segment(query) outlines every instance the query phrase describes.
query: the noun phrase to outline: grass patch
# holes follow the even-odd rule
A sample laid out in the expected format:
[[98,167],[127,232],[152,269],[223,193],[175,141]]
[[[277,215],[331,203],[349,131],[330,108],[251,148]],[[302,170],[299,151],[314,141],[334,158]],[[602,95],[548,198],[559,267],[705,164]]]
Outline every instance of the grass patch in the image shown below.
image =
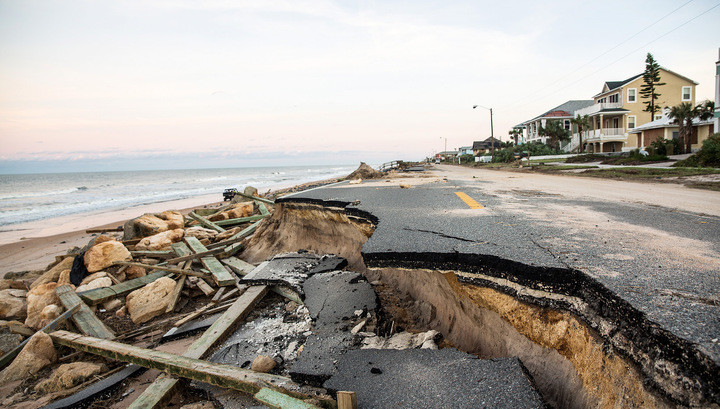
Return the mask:
[[720,169],[694,168],[683,168],[665,169],[653,168],[637,167],[634,168],[591,169],[584,171],[579,175],[603,178],[620,179],[661,179],[664,177],[681,177],[703,175],[716,174],[720,173]]
[[565,163],[566,159],[531,159],[527,161],[522,161],[523,165],[546,164],[547,163]]
[[595,162],[604,160],[608,158],[606,155],[590,154],[583,154],[585,155],[580,155],[567,158],[565,161],[567,163],[580,163]]
[[615,165],[622,165],[633,166],[651,163],[667,162],[670,159],[664,155],[649,155],[645,156],[639,155],[632,155],[630,156],[613,157],[607,158],[601,162],[602,164]]
[[691,188],[702,189],[716,191],[720,191],[720,182],[694,182],[690,183],[686,183],[685,186]]
[[552,172],[559,171],[573,170],[584,169],[596,169],[600,167],[593,165],[545,165],[547,166],[535,167],[534,166],[533,170],[548,171]]

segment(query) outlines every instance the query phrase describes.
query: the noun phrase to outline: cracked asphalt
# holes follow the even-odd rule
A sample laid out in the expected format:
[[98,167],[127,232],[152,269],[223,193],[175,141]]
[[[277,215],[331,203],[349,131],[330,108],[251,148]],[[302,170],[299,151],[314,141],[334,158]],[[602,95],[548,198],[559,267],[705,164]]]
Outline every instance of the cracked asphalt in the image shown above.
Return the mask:
[[[363,248],[363,254],[390,252],[402,253],[453,252],[489,255],[530,265],[576,269],[594,278],[656,323],[677,336],[693,343],[716,363],[720,362],[720,223],[719,193],[677,190],[685,188],[587,179],[555,177],[541,179],[533,175],[529,186],[521,180],[525,175],[444,166],[414,177],[362,182],[358,185],[338,184],[296,194],[290,197],[353,203],[347,207],[371,213],[378,218],[377,230]],[[484,209],[471,209],[455,193],[463,192],[482,205]],[[686,208],[667,206],[688,200]],[[411,184],[412,188],[400,188],[398,184]],[[668,195],[677,191],[678,201]]]

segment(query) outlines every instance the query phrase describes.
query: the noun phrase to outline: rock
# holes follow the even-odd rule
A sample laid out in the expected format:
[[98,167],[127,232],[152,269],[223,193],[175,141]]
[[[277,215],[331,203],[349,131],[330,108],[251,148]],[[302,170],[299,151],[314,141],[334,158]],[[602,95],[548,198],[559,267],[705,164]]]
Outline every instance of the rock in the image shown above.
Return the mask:
[[116,239],[115,238],[108,235],[102,234],[94,239],[94,244],[92,245],[96,245],[105,242],[112,241],[116,241]]
[[127,314],[127,308],[126,306],[122,306],[115,314],[116,316],[121,318],[126,316]]
[[230,229],[216,235],[214,239],[217,243],[217,241],[221,241],[229,238],[233,236],[243,230],[246,227],[236,227],[231,229]]
[[61,315],[64,309],[58,305],[54,304],[50,304],[45,307],[41,312],[42,319],[48,321],[48,322],[53,320]]
[[285,311],[288,312],[294,312],[297,308],[299,305],[294,301],[289,301],[285,306]]
[[351,180],[348,182],[350,185],[361,184],[362,180],[363,179],[353,179],[355,180]]
[[216,231],[199,226],[196,226],[185,229],[185,237],[195,237],[199,240],[209,239],[213,240],[218,233]]
[[50,336],[42,332],[38,332],[30,338],[28,342],[11,364],[0,373],[0,385],[13,381],[23,379],[28,376],[32,376],[45,367],[57,361],[57,354]]
[[67,269],[71,269],[73,263],[74,257],[65,257],[62,261],[51,268],[44,273],[36,280],[30,285],[31,290],[32,289],[40,285],[52,282],[57,282],[60,276],[61,272]]
[[205,402],[198,402],[185,405],[180,408],[181,409],[214,409],[215,407],[213,403],[208,401],[203,401]]
[[101,271],[94,273],[87,276],[81,281],[81,285],[84,285],[89,283],[99,278],[106,277],[108,276],[108,273],[104,271]]
[[112,281],[109,277],[105,276],[105,277],[98,278],[92,281],[87,284],[79,286],[75,291],[79,293],[80,292],[86,291],[99,288],[109,287],[113,285]]
[[75,362],[61,365],[54,371],[50,377],[35,386],[35,391],[42,393],[49,393],[71,388],[82,383],[91,377],[107,371],[107,367],[103,364],[88,362]]
[[109,241],[94,245],[91,249],[86,252],[84,256],[84,262],[87,268],[88,272],[92,273],[97,272],[111,266],[116,261],[124,261],[132,258],[130,253],[124,245],[117,241]]
[[251,365],[251,370],[256,372],[267,373],[274,369],[277,363],[270,357],[264,355],[260,355],[254,359]]
[[24,396],[23,392],[19,392],[2,401],[2,405],[6,407],[9,407],[14,404],[23,400]]
[[22,319],[26,318],[27,311],[26,296],[27,292],[23,290],[11,289],[0,290],[0,319],[9,318],[17,318]]
[[166,250],[170,249],[171,244],[181,241],[184,234],[184,229],[175,229],[173,230],[168,230],[142,239],[135,247],[136,250]]
[[52,304],[60,304],[60,301],[54,290],[60,285],[58,283],[51,282],[33,288],[27,295],[27,317],[24,323],[28,326],[35,329],[41,329],[43,319],[41,314],[45,307]]
[[171,294],[175,286],[175,281],[167,277],[163,277],[139,289],[134,291],[129,294],[126,299],[126,307],[132,321],[137,324],[144,323],[155,317],[163,314],[170,300]]
[[412,187],[412,185],[408,184],[400,184],[399,187],[403,189],[408,189]]
[[131,267],[127,267],[124,271],[125,276],[125,280],[129,280],[145,276],[146,274],[146,269],[142,267],[136,266],[129,266]]
[[165,211],[165,212],[153,214],[145,214],[137,218],[131,220],[125,223],[124,228],[123,240],[128,240],[150,236],[164,231],[177,229],[184,227],[184,218],[181,213],[174,211]]
[[66,269],[61,272],[58,279],[58,284],[62,285],[67,284],[71,284],[70,275],[71,269]]
[[[252,199],[244,196],[238,195],[237,195],[231,200],[231,204],[233,204],[252,201]],[[251,186],[246,186],[243,192],[245,195],[254,196],[259,196],[258,194],[258,190],[255,188]]]
[[233,204],[230,208],[222,212],[213,215],[208,218],[212,221],[217,221],[236,218],[247,217],[253,214],[254,208],[254,202],[243,202],[241,203]]
[[104,303],[103,306],[104,309],[110,311],[118,308],[122,306],[123,305],[121,300],[117,299],[113,299]]
[[23,336],[18,334],[12,333],[8,327],[2,327],[0,330],[0,357],[16,347],[23,341]]

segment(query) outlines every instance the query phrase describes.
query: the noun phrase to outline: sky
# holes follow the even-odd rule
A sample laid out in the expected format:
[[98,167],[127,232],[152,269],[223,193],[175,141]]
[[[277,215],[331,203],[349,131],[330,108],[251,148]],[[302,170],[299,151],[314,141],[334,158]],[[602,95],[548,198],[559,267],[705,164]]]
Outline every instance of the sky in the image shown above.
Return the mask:
[[570,99],[589,99],[601,90],[604,81],[622,80],[642,72],[648,51],[663,66],[699,82],[695,100],[713,99],[720,33],[720,3],[715,0],[597,1],[312,1],[146,0],[142,1],[26,0],[0,0],[0,173],[15,173],[330,164],[379,163],[396,159],[418,160],[442,150],[457,148],[490,136],[490,112],[482,107],[493,108],[494,135],[507,140],[510,128]]

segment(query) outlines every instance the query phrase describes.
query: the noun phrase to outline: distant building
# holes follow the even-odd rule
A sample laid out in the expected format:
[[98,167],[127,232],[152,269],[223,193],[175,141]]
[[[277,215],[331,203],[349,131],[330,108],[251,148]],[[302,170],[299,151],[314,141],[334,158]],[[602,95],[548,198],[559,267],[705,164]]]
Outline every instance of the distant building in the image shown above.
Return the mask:
[[586,108],[594,104],[594,100],[570,100],[545,112],[542,114],[515,127],[526,126],[526,142],[539,142],[546,143],[548,138],[540,135],[540,128],[546,126],[548,121],[555,120],[559,120],[565,129],[571,130],[571,124],[570,120],[574,118],[576,111]]
[[473,151],[472,146],[466,146],[464,147],[460,147],[459,150],[459,154],[462,155],[472,155],[473,153]]
[[459,152],[460,151],[444,151],[437,153],[436,157],[442,159],[442,160],[449,159],[453,158],[458,156]]
[[490,139],[494,140],[495,149],[501,149],[501,142],[496,138],[490,138],[490,137],[482,141],[473,141],[472,152],[474,156],[481,156],[490,151],[493,145]]
[[[716,132],[720,132],[720,56],[719,54],[719,59],[716,63],[715,93],[715,101],[714,122],[714,128]],[[718,53],[720,54],[720,48]]]

